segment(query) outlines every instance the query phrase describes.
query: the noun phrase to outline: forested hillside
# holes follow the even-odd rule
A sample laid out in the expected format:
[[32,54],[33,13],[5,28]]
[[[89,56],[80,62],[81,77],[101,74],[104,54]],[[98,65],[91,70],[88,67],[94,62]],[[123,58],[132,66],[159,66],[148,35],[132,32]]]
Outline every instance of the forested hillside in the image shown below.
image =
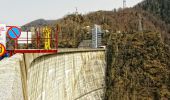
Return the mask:
[[140,8],[146,11],[147,11],[155,16],[165,22],[167,27],[167,31],[165,35],[164,33],[165,41],[169,46],[170,44],[170,0],[144,0],[144,1],[135,6],[135,8]]
[[148,11],[156,16],[157,16],[167,23],[170,24],[170,16],[169,18],[170,14],[170,0],[145,0],[141,3],[139,3],[136,7],[142,8],[143,9],[147,11]]
[[[63,19],[61,19],[54,21],[47,21],[41,20],[35,21],[25,25],[25,26],[22,27],[27,27],[27,28],[32,26],[35,27],[39,26],[43,26],[47,25],[53,27],[57,25],[58,23],[61,27],[61,31],[59,35],[63,38],[59,41],[59,46],[64,47],[77,47],[82,40],[91,38],[91,29],[85,27],[87,26],[91,26],[89,27],[92,28],[94,24],[98,24],[101,25],[103,30],[107,30],[110,32],[106,34],[104,34],[103,43],[104,44],[106,44],[108,40],[109,34],[118,32],[129,33],[138,32],[139,30],[139,21],[140,17],[138,16],[141,16],[142,25],[144,33],[146,31],[151,31],[158,32],[162,33],[162,37],[167,37],[165,36],[167,33],[167,27],[165,23],[156,17],[149,13],[140,9],[138,9],[128,8],[123,10],[121,9],[120,9],[116,11],[99,11],[90,13],[86,15],[77,15],[73,14],[65,16]],[[37,25],[36,23],[37,21]]]
[[106,100],[169,100],[170,98],[170,61],[170,56],[169,47],[164,44],[160,36],[160,33],[150,32],[146,32],[146,33],[122,34],[112,34],[108,47],[108,51],[107,52],[108,56],[107,63],[108,61],[107,74],[107,79],[106,84],[107,82]]

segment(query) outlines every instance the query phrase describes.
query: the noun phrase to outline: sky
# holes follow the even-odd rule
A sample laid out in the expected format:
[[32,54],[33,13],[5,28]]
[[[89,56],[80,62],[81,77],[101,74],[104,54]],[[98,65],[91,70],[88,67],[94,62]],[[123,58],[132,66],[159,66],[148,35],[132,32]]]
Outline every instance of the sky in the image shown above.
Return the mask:
[[[62,18],[62,17],[71,13],[75,12],[76,8],[77,8],[79,13],[84,14],[86,14],[90,12],[101,10],[112,10],[115,8],[119,8],[123,6],[123,0],[0,0],[0,24],[12,25],[21,26],[34,20],[39,19],[53,20],[55,19]],[[142,1],[143,0],[126,0],[126,3],[127,7],[131,7],[138,3]]]

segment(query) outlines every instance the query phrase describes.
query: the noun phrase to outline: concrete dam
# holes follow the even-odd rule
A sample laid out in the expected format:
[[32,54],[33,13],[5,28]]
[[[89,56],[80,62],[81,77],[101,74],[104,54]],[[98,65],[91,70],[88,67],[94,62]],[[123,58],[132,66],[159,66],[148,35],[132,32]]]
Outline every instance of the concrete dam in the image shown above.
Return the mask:
[[0,100],[103,100],[105,93],[105,73],[106,69],[105,50],[103,49],[93,50],[85,50],[62,50],[56,54],[17,54],[9,58],[3,60],[0,64]]

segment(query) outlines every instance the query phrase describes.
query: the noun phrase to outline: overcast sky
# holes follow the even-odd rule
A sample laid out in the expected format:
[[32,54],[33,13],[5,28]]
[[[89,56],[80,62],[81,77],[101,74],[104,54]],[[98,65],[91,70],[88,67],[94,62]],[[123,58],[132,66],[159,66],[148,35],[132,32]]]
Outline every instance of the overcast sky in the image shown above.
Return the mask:
[[[76,7],[78,8],[78,12],[84,14],[92,11],[103,10],[112,10],[115,8],[123,7],[122,6],[123,0],[0,0],[0,25],[1,23],[3,24],[20,26],[25,24],[31,21],[42,18],[45,19],[57,19],[62,17],[67,14],[75,12]],[[127,6],[130,7],[142,1],[143,0],[127,0]]]

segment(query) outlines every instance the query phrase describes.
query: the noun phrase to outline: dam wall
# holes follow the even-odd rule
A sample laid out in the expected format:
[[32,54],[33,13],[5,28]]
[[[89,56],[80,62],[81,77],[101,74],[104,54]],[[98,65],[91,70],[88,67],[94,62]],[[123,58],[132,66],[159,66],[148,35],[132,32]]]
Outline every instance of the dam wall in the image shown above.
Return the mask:
[[0,61],[0,100],[103,100],[105,91],[105,73],[106,69],[105,54],[105,50],[84,50],[76,51],[66,51],[60,52],[56,54],[17,54],[9,58]]
[[28,77],[27,81],[28,87],[28,96],[29,100],[102,100],[104,96],[105,86],[105,70],[106,66],[105,57],[105,52],[103,51],[96,51],[94,52],[87,52],[69,53],[65,54],[49,55],[43,56],[34,60],[31,64],[31,65],[28,71]]
[[22,73],[21,69],[22,69],[21,67],[23,63],[23,55],[21,54],[17,54],[12,57],[7,59],[2,59],[4,60],[0,61],[0,100],[24,100],[24,94],[22,82]]

